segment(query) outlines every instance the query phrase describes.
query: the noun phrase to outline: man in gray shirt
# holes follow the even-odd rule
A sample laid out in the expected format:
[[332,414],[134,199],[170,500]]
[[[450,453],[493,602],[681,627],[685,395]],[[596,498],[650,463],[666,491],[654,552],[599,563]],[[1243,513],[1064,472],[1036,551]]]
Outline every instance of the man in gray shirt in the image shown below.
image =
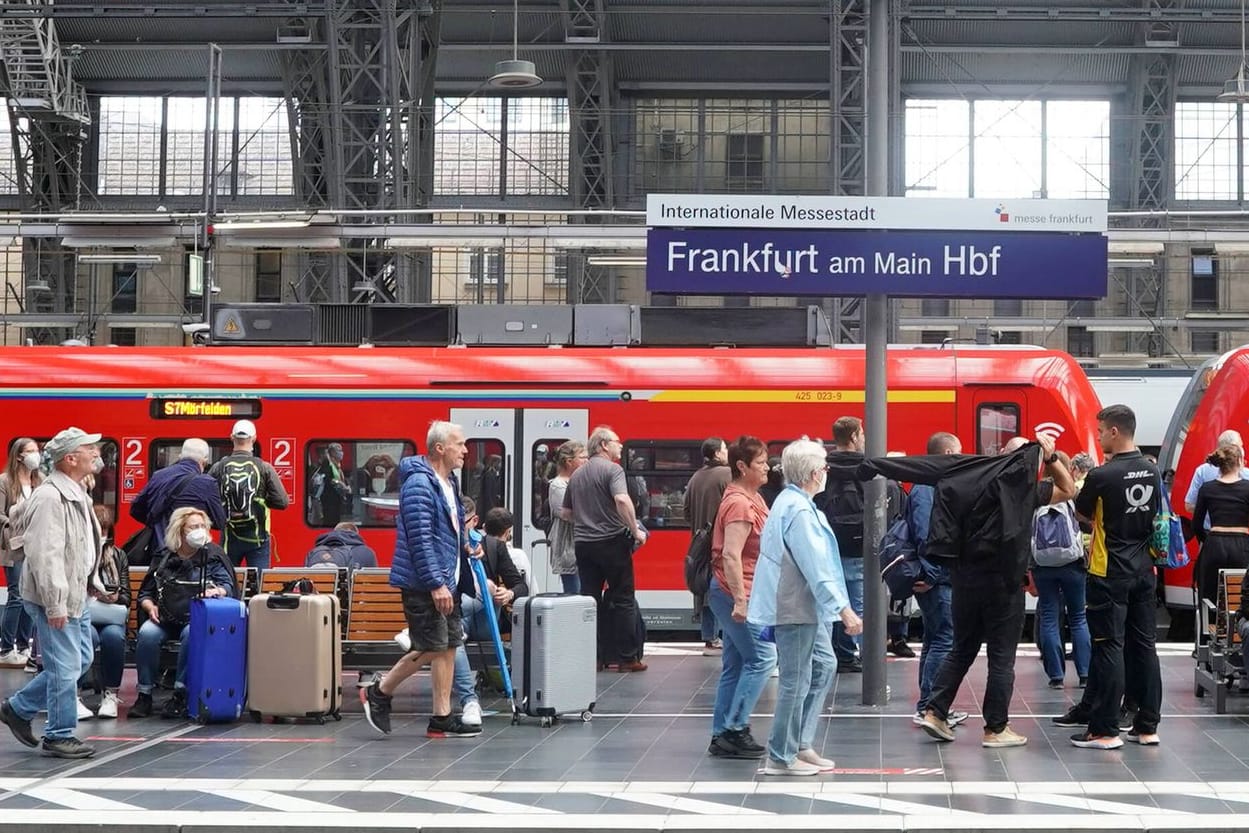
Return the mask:
[[583,593],[595,598],[598,608],[598,657],[600,669],[617,662],[620,673],[647,670],[641,659],[639,612],[636,600],[632,551],[646,541],[646,532],[638,522],[620,461],[623,443],[610,427],[599,426],[591,433],[587,446],[590,459],[570,476],[560,514],[562,519],[573,523],[575,553]]

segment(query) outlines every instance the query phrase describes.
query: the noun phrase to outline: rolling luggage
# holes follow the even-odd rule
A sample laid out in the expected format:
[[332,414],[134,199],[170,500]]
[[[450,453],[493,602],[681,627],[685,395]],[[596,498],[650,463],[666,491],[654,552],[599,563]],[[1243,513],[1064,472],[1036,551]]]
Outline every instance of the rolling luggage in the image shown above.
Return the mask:
[[340,721],[342,658],[339,599],[331,594],[289,592],[294,582],[280,593],[255,595],[249,602],[248,689],[247,707],[253,720],[260,721],[264,716],[311,718],[323,723],[328,716]]
[[246,657],[248,638],[248,610],[242,601],[229,598],[198,599],[191,601],[187,653],[187,669],[186,678],[188,693],[187,709],[190,717],[200,723],[234,721],[241,715],[246,696]]
[[512,616],[512,639],[513,681],[518,684],[516,708],[527,715],[541,718],[542,726],[550,726],[561,714],[578,713],[583,721],[590,721],[596,700],[597,614],[595,599],[585,595],[541,594],[515,600]]

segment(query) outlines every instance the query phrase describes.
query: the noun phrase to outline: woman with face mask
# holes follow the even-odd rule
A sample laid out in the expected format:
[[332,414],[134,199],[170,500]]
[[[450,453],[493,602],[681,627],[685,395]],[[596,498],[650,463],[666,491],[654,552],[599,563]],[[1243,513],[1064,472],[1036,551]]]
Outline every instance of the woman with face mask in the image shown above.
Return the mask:
[[8,516],[29,496],[42,479],[40,471],[41,455],[36,441],[27,437],[18,437],[10,446],[6,468],[0,476],[0,563],[3,567],[8,594],[0,621],[0,668],[23,668],[31,661],[33,630],[33,622],[23,607],[20,586],[22,562],[9,548]]
[[187,699],[186,684],[186,647],[191,600],[200,596],[206,572],[205,598],[238,597],[233,570],[222,548],[211,540],[210,520],[201,509],[183,506],[173,512],[166,530],[163,549],[153,560],[154,568],[148,572],[137,596],[140,626],[136,642],[137,697],[127,716],[131,718],[148,717],[153,711],[152,693],[159,671],[161,645],[166,641],[177,640],[181,642],[174,693],[163,707],[162,716],[176,718],[185,716]]
[[773,632],[779,664],[777,701],[766,753],[764,775],[809,776],[830,772],[835,764],[814,750],[815,731],[838,666],[831,640],[832,623],[840,620],[849,636],[862,632],[862,622],[850,606],[837,540],[824,514],[815,507],[813,498],[824,491],[827,475],[826,451],[820,444],[804,439],[789,444],[782,453],[782,470],[788,485],[775,501],[762,529],[759,555],[747,611],[747,622]]

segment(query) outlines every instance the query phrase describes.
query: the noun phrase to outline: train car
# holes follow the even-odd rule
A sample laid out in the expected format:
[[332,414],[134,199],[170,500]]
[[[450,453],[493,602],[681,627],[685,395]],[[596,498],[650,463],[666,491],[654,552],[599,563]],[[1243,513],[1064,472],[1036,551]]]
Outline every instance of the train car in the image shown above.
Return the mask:
[[[448,418],[464,426],[470,450],[460,481],[482,514],[496,504],[511,507],[516,517],[515,539],[532,557],[536,592],[557,588],[537,526],[555,449],[568,438],[584,439],[595,424],[609,424],[626,440],[623,458],[636,506],[653,537],[635,556],[638,596],[652,627],[690,629],[691,600],[683,584],[682,560],[690,532],[682,513],[684,485],[701,463],[699,446],[706,436],[758,435],[776,452],[798,435],[829,439],[833,420],[844,415],[863,416],[865,360],[863,349],[453,348],[412,349],[250,348],[157,349],[16,348],[0,350],[0,374],[7,443],[20,434],[44,439],[70,423],[104,434],[105,469],[96,482],[95,499],[117,511],[119,541],[137,530],[126,509],[154,471],[175,460],[184,437],[204,437],[217,457],[230,450],[228,436],[235,419],[253,419],[260,433],[257,452],[275,466],[292,500],[291,508],[272,514],[277,565],[301,565],[316,536],[340,519],[356,521],[384,564],[390,561],[398,487],[396,468],[401,457],[421,450],[429,421]],[[1067,354],[1034,349],[896,349],[889,350],[888,449],[921,454],[932,431],[955,431],[969,452],[996,453],[1013,435],[1049,433],[1069,453],[1096,449],[1097,398],[1081,368]],[[331,441],[342,444],[352,495],[339,509],[315,498],[312,476]]]
[[1103,405],[1123,404],[1132,408],[1137,417],[1136,441],[1143,453],[1158,455],[1175,410],[1192,377],[1191,369],[1175,368],[1110,369],[1103,368],[1087,370],[1089,380]]
[[[1249,434],[1249,346],[1243,346],[1203,363],[1192,376],[1175,410],[1159,455],[1159,465],[1167,482],[1173,511],[1183,517],[1190,516],[1183,502],[1196,470],[1216,446],[1219,434],[1230,428]],[[1165,589],[1167,606],[1184,609],[1194,608],[1191,564],[1188,568],[1166,571]],[[1193,563],[1198,552],[1195,539],[1188,542]]]

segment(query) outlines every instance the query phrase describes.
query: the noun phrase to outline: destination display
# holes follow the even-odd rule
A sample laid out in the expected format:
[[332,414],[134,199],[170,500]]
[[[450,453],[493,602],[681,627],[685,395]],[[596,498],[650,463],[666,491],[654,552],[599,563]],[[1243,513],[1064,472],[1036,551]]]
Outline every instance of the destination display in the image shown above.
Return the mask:
[[156,419],[254,419],[260,416],[261,404],[259,399],[248,399],[173,397],[151,399],[151,416]]

